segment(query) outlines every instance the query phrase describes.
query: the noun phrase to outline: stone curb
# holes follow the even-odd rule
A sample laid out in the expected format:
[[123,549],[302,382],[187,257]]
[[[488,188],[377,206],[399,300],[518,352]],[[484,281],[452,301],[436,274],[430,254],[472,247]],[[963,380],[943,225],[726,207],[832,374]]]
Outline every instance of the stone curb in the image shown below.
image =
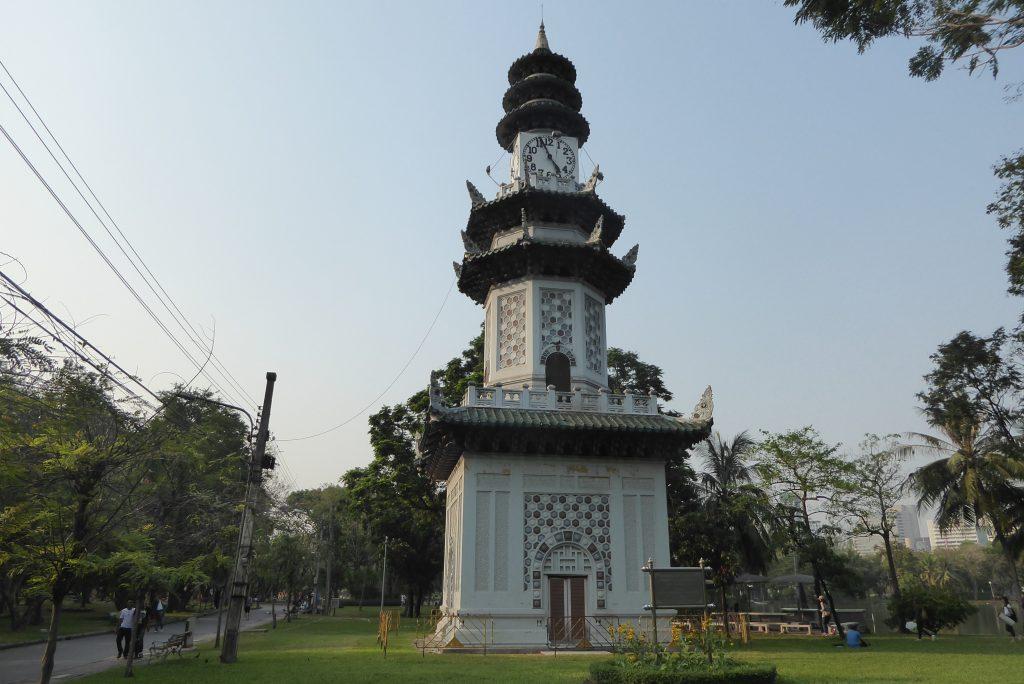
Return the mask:
[[[115,633],[110,629],[105,630],[67,635],[58,635],[57,641],[63,641],[104,635]],[[37,645],[46,643],[48,639],[38,639],[40,640],[27,641],[4,644],[0,644],[0,651],[21,647]],[[198,613],[191,616],[197,618],[215,615],[218,611],[209,611],[211,612]],[[185,621],[192,618],[182,618],[166,624],[172,624]]]

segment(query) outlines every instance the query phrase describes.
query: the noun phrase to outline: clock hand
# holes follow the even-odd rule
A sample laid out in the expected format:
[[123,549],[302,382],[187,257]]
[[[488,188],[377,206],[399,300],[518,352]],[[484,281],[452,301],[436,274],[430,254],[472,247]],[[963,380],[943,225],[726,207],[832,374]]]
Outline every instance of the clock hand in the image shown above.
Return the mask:
[[547,145],[544,141],[541,141],[541,145],[542,145],[548,158],[555,170],[555,173],[557,176],[560,170],[551,153]]

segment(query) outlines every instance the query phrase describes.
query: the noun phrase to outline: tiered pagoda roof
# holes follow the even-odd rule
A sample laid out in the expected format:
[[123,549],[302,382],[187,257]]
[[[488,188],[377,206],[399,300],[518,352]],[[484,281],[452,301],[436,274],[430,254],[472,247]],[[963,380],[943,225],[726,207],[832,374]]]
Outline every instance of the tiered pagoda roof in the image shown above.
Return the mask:
[[[609,253],[624,228],[625,217],[611,209],[596,193],[595,186],[600,175],[596,170],[590,182],[565,190],[539,189],[520,179],[489,202],[470,185],[472,206],[464,235],[467,249],[461,264],[457,264],[459,290],[482,305],[492,286],[530,275],[576,278],[585,281],[603,294],[607,305],[630,284],[635,270],[635,250],[626,261]],[[534,50],[516,60],[507,72],[510,85],[503,99],[504,116],[497,126],[498,141],[506,149],[512,151],[518,132],[551,130],[575,138],[581,147],[589,134],[589,125],[580,113],[582,98],[575,85],[576,71],[570,59],[551,51],[542,23]],[[539,238],[527,234],[527,225],[570,230],[565,239]],[[496,243],[495,236],[521,230],[519,234]],[[575,230],[575,240],[569,239]]]
[[589,136],[589,124],[580,113],[583,99],[575,86],[576,74],[575,67],[569,59],[550,50],[542,22],[534,50],[516,60],[509,69],[508,76],[510,86],[503,99],[503,106],[506,113],[497,126],[496,133],[500,145],[507,151],[512,151],[516,133],[524,130],[547,129],[560,131],[564,134],[578,138],[581,148]]

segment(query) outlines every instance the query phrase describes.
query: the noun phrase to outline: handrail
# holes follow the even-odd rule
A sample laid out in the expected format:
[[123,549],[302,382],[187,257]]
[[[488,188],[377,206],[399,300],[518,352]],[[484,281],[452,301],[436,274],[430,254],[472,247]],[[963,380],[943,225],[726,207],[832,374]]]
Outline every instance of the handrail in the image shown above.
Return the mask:
[[657,394],[635,394],[630,391],[620,394],[612,394],[602,388],[598,392],[586,391],[580,386],[569,392],[555,390],[553,386],[546,388],[531,388],[525,385],[521,388],[504,388],[501,384],[480,387],[474,384],[468,384],[461,405],[469,407],[476,406],[485,407],[594,412],[599,413],[622,413],[640,415],[656,415],[658,411]]

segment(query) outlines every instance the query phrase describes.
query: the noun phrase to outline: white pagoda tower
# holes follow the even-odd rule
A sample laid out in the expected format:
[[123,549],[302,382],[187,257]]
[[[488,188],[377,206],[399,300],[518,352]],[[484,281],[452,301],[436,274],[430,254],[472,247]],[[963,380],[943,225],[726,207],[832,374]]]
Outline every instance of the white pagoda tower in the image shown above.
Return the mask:
[[659,413],[656,397],[646,394],[611,394],[608,389],[605,308],[630,284],[635,272],[637,246],[620,258],[610,252],[623,229],[625,221],[597,196],[598,170],[581,184],[577,155],[589,136],[572,62],[550,50],[542,23],[534,50],[513,62],[496,138],[512,157],[510,179],[490,201],[468,183],[472,206],[463,239],[466,254],[455,265],[460,290],[485,308],[484,387],[470,386],[460,406],[445,406],[435,386],[420,448],[424,466],[434,479],[448,483],[442,610],[449,616],[448,629],[486,619],[491,647],[536,647],[585,643],[593,616],[640,616],[649,597],[642,566],[649,558],[662,567],[670,565],[665,473],[665,460],[708,436],[712,424],[710,387],[691,417],[673,418]]

